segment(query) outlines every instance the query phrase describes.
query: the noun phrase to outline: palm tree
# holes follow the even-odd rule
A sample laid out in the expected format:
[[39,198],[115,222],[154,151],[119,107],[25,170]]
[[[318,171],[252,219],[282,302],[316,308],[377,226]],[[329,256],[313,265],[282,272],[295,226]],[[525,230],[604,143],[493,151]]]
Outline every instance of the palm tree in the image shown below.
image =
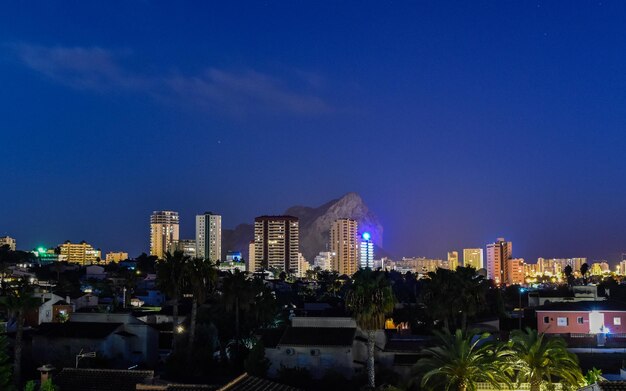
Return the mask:
[[515,329],[511,334],[510,344],[519,362],[518,375],[518,381],[529,382],[531,387],[531,391],[539,391],[544,381],[552,382],[557,379],[562,383],[575,387],[584,385],[584,378],[580,369],[576,355],[567,351],[567,346],[564,340],[558,337],[545,338],[543,334],[529,328],[524,331]]
[[235,269],[234,272],[230,272],[223,278],[222,285],[223,303],[227,311],[234,312],[235,318],[235,341],[237,354],[239,353],[240,333],[240,311],[249,309],[252,304],[254,297],[254,293],[245,272],[241,272],[239,269]]
[[458,288],[457,282],[455,278],[455,272],[447,269],[439,268],[434,272],[429,272],[428,277],[425,281],[422,293],[422,298],[433,318],[437,320],[443,321],[445,330],[450,330],[450,319],[455,319],[461,308],[461,297],[455,293]]
[[461,328],[465,331],[467,324],[467,318],[474,316],[478,313],[485,304],[486,300],[486,287],[484,277],[476,273],[475,269],[471,267],[457,267],[456,271],[454,274],[456,289],[448,293],[448,295],[452,294],[453,296],[458,297],[461,305]]
[[427,357],[419,360],[414,368],[414,372],[421,376],[421,386],[439,390],[456,390],[460,391],[475,390],[477,382],[487,382],[497,389],[504,385],[510,385],[511,381],[509,377],[513,372],[513,365],[510,360],[513,352],[505,346],[490,341],[490,333],[477,334],[473,332],[466,332],[459,329],[453,335],[447,330],[443,332],[435,331],[436,334],[441,341],[443,345],[423,350]]
[[192,292],[192,307],[189,334],[189,345],[187,351],[188,362],[191,362],[192,354],[194,348],[198,306],[203,304],[206,300],[207,296],[214,288],[217,277],[217,271],[214,265],[210,260],[206,260],[202,258],[192,258],[186,265],[186,271],[187,279],[190,283],[190,287]]
[[582,276],[583,280],[583,284],[586,285],[587,283],[587,275],[589,270],[589,266],[587,263],[583,263],[580,268],[580,272]]
[[8,287],[6,296],[2,298],[2,304],[15,321],[16,325],[16,332],[14,352],[14,383],[19,386],[21,379],[21,359],[22,353],[23,325],[26,312],[39,306],[39,300],[33,296],[33,288],[26,279],[22,279],[15,285]]
[[358,271],[353,277],[354,281],[345,298],[346,306],[351,312],[358,326],[367,333],[367,346],[368,348],[367,367],[368,378],[370,387],[375,388],[375,363],[374,359],[375,339],[376,331],[384,328],[386,316],[392,312],[394,308],[394,298],[392,289],[383,272],[376,271],[366,268]]
[[173,321],[172,328],[172,352],[176,349],[176,338],[178,323],[178,308],[181,292],[183,280],[185,273],[185,264],[189,261],[190,257],[186,255],[181,251],[176,251],[172,254],[167,252],[164,259],[158,261],[157,268],[157,281],[160,289],[166,293],[172,300],[173,311],[172,316]]

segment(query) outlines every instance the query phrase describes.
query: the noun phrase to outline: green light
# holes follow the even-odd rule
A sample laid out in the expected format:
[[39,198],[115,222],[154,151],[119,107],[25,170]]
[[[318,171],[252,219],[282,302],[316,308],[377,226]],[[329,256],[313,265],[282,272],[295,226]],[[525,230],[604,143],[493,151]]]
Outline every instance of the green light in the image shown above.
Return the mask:
[[46,249],[42,247],[38,247],[37,249],[38,253],[42,254],[46,252]]

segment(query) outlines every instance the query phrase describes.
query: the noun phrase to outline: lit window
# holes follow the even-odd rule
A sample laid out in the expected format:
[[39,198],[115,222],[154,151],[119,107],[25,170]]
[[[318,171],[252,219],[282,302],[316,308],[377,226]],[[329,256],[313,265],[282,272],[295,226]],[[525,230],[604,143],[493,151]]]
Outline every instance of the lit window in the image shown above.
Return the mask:
[[566,317],[558,317],[557,320],[557,326],[567,326],[568,324],[568,318]]
[[621,318],[619,317],[614,317],[613,322],[614,325],[621,325]]

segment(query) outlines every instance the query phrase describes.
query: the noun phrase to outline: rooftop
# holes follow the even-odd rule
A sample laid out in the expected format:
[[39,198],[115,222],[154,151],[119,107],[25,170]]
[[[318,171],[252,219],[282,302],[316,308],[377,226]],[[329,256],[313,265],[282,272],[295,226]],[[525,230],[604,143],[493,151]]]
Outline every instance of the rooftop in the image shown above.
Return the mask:
[[83,369],[65,368],[53,378],[54,384],[58,386],[61,391],[136,391],[136,384],[145,383],[151,383],[154,376],[154,371],[120,370],[92,369]]
[[67,322],[65,323],[42,323],[38,328],[37,335],[41,335],[50,338],[77,338],[100,339],[105,338],[119,328],[123,324],[121,323],[80,322]]
[[299,389],[282,384],[273,382],[269,380],[255,377],[245,373],[224,386],[218,389],[218,391],[298,391]]
[[542,306],[536,307],[536,311],[581,311],[585,312],[592,311],[626,311],[626,303],[608,300],[606,301],[589,301],[567,302],[558,302],[547,304]]
[[352,346],[357,328],[335,327],[288,327],[277,345],[304,346]]

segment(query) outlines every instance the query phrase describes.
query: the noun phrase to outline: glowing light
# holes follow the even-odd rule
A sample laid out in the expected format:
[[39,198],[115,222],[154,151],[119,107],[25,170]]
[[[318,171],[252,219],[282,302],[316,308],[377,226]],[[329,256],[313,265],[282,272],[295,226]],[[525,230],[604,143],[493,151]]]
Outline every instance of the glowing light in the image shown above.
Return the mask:
[[38,253],[45,253],[46,251],[47,250],[43,247],[38,247],[37,249]]
[[371,236],[369,232],[365,232],[362,234],[362,238],[367,241],[369,241],[371,238]]
[[180,334],[184,332],[184,327],[181,325],[179,325],[179,327],[178,325],[176,329],[177,333],[179,333]]

